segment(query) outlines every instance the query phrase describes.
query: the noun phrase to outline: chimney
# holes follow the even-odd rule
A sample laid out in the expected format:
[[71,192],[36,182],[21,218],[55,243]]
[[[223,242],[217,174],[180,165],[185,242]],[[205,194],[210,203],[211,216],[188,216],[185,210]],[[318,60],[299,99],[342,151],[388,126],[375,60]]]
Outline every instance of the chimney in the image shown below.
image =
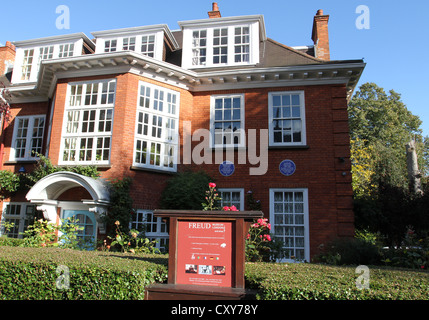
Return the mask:
[[324,15],[323,10],[319,9],[314,17],[312,33],[312,39],[314,43],[315,53],[316,58],[329,61],[330,59],[329,39],[328,28],[329,15]]
[[212,5],[212,11],[210,11],[208,12],[209,18],[220,18],[221,16],[221,14],[219,10],[218,5],[215,1]]
[[1,76],[8,72],[13,65],[14,63],[15,58],[16,50],[15,46],[9,41],[7,41],[5,46],[4,47],[0,47],[0,76]]

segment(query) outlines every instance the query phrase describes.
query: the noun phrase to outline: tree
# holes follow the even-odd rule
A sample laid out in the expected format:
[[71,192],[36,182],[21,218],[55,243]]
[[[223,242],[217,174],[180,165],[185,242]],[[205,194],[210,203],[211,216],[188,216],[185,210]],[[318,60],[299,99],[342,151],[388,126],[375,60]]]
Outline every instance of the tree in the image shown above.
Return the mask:
[[[400,95],[392,90],[388,94],[374,83],[366,83],[360,87],[351,100],[348,108],[351,140],[352,182],[354,191],[355,207],[355,225],[357,229],[366,230],[381,234],[385,239],[386,245],[400,245],[403,236],[409,226],[413,226],[421,234],[425,234],[429,227],[429,218],[423,204],[428,204],[429,198],[428,191],[418,194],[409,188],[406,145],[413,140],[418,161],[418,168],[423,176],[427,175],[429,167],[429,139],[423,136],[420,127],[422,123],[418,116],[413,115],[401,100]],[[422,186],[427,190],[427,185]]]
[[429,167],[429,141],[427,137],[423,137],[420,127],[422,123],[418,116],[413,115],[401,100],[401,95],[392,90],[387,95],[384,90],[373,83],[364,83],[352,98],[348,109],[351,140],[360,143],[354,146],[368,153],[369,157],[373,160],[371,164],[373,173],[372,178],[372,184],[377,185],[382,181],[386,184],[403,187],[408,186],[405,145],[411,140],[415,140],[419,167],[423,175],[427,174]]

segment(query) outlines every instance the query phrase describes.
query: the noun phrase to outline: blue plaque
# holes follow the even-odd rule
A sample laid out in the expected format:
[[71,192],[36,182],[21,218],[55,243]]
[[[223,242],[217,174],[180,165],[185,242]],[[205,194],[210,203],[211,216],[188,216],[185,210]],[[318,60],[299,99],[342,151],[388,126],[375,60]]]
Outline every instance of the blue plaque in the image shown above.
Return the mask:
[[235,169],[235,168],[234,164],[230,161],[225,161],[219,165],[219,172],[224,176],[230,176],[234,173]]
[[279,166],[279,169],[282,174],[286,176],[290,176],[294,174],[296,169],[296,167],[295,163],[291,160],[287,160],[289,159],[282,161]]

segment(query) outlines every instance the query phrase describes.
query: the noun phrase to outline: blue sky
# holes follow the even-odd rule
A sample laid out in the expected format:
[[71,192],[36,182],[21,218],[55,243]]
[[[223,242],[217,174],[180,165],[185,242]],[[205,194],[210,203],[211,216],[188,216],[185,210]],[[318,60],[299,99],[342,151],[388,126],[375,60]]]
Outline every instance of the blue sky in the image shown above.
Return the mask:
[[[429,107],[425,97],[429,89],[429,82],[426,77],[429,73],[429,64],[428,60],[429,44],[425,37],[427,15],[429,11],[429,1],[411,0],[407,2],[380,0],[326,0],[322,1],[308,0],[302,1],[268,0],[263,1],[247,0],[217,0],[222,16],[234,16],[263,13],[268,37],[290,46],[311,45],[312,19],[318,9],[323,9],[325,14],[329,14],[330,51],[332,60],[363,59],[367,64],[358,86],[366,82],[373,82],[387,91],[392,89],[401,94],[402,100],[412,113],[420,117],[424,134],[429,136]],[[207,18],[207,11],[211,10],[213,0],[165,0],[161,1],[135,0],[107,1],[93,0],[45,0],[41,1],[12,1],[2,8],[2,23],[3,27],[0,31],[0,43],[78,32],[82,32],[91,37],[91,32],[118,28],[159,24],[167,24],[171,30],[178,29],[178,21],[201,19]],[[58,15],[55,8],[60,5],[67,5],[70,10],[70,29],[56,29],[56,22]],[[369,29],[358,29],[355,24],[361,13],[356,13],[356,9],[360,4],[368,7],[370,20]]]

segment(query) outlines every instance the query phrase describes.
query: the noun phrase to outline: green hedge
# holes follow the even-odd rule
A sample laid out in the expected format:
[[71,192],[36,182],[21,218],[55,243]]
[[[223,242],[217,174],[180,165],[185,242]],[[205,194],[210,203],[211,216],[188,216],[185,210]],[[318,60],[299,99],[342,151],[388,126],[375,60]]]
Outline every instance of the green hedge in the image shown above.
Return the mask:
[[[46,299],[93,300],[130,300],[143,299],[145,286],[155,282],[165,282],[167,278],[167,255],[138,255],[95,251],[91,252],[68,249],[48,248],[31,248],[0,246],[0,300],[42,300]],[[406,269],[398,269],[369,266],[369,289],[358,290],[356,280],[361,274],[356,272],[356,267],[333,266],[318,264],[305,264],[249,263],[245,266],[246,288],[256,289],[258,293],[257,298],[261,300],[383,300],[429,300],[429,272]],[[57,288],[57,282],[64,274],[56,272],[59,266],[65,266],[69,269],[70,279],[69,289]]]
[[[144,287],[155,282],[164,282],[167,277],[167,258],[163,255],[135,255],[119,253],[81,251],[68,249],[7,247],[0,247],[0,300],[42,300],[46,299],[93,300],[125,300],[144,299]],[[56,271],[59,266],[67,266],[70,278],[69,290],[60,287],[65,284],[64,269]]]
[[246,277],[247,287],[259,290],[257,298],[261,300],[429,300],[429,272],[404,269],[398,269],[369,266],[369,289],[358,289],[355,282],[363,273],[356,273],[356,267],[343,267],[318,264],[286,264],[264,263],[246,263]]

